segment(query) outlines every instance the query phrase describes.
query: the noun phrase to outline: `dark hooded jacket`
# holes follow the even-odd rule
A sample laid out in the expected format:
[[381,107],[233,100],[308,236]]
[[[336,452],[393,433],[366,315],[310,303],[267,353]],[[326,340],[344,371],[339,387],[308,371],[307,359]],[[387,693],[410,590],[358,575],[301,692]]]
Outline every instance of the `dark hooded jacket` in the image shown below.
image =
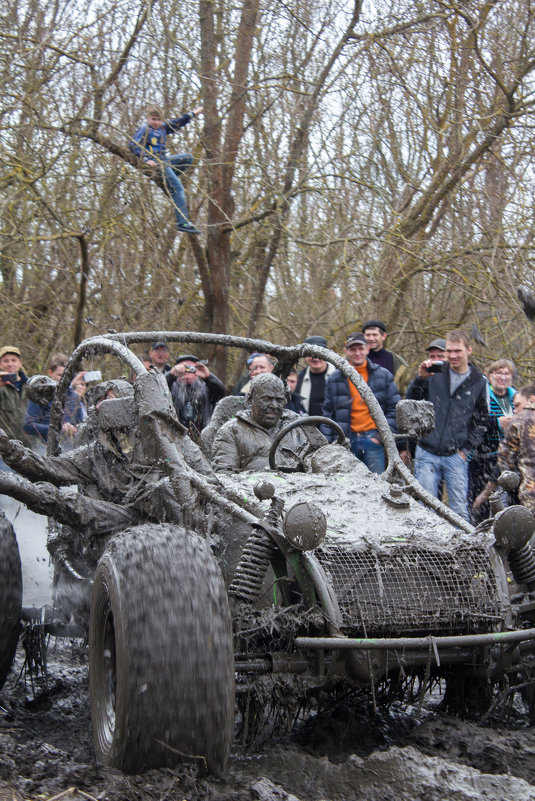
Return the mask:
[[437,455],[451,455],[460,451],[468,454],[478,446],[484,435],[488,422],[488,404],[487,381],[480,371],[472,364],[469,376],[458,386],[453,395],[450,394],[450,368],[446,362],[440,372],[431,374],[428,378],[415,377],[407,390],[407,399],[432,401],[435,412],[435,428],[428,437],[420,440],[419,445],[426,450]]

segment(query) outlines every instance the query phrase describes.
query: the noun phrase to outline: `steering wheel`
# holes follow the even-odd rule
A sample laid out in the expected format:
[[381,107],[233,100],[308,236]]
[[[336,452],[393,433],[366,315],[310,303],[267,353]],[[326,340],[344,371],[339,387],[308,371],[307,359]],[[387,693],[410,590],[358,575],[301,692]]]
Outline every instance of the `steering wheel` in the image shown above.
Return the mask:
[[309,416],[307,417],[301,417],[293,421],[283,428],[277,435],[273,441],[269,453],[269,467],[273,470],[278,470],[284,472],[298,472],[304,470],[304,458],[311,450],[309,442],[304,452],[296,453],[288,449],[291,454],[296,458],[297,462],[296,466],[292,466],[281,467],[277,466],[275,459],[276,452],[280,443],[289,432],[298,427],[321,424],[329,425],[338,434],[337,444],[343,445],[346,441],[346,437],[341,427],[333,420],[323,416]]

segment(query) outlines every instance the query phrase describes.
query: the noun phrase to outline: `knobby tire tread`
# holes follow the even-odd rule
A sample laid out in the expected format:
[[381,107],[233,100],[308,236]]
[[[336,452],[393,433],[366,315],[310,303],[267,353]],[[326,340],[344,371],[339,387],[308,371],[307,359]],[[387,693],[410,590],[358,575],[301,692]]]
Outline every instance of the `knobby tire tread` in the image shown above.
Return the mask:
[[0,518],[0,688],[2,687],[14,660],[20,629],[22,602],[22,581],[21,564],[18,546],[15,533],[11,524],[2,514]]
[[97,569],[95,589],[99,586],[99,572],[118,584],[122,621],[117,621],[116,634],[121,628],[128,654],[127,705],[117,718],[117,741],[107,756],[97,752],[98,759],[128,772],[138,772],[142,769],[176,764],[184,757],[198,757],[200,766],[215,774],[225,767],[231,745],[234,715],[234,675],[231,622],[226,593],[220,570],[207,542],[177,526],[169,525],[145,525],[124,532],[110,541]]

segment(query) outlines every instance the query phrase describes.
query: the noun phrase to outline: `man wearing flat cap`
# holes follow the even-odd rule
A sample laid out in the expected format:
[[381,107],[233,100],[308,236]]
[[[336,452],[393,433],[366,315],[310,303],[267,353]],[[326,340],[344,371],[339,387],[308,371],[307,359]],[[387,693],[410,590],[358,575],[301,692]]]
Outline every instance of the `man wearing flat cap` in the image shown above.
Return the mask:
[[[326,379],[336,370],[335,366],[316,356],[308,356],[304,358],[308,366],[299,372],[295,392],[301,396],[302,404],[307,414],[311,416],[321,415],[324,400]],[[327,340],[322,336],[314,335],[308,337],[303,341],[307,344],[327,348]]]
[[369,348],[369,352],[368,357],[370,361],[383,367],[390,371],[402,397],[403,397],[410,382],[411,377],[408,365],[399,355],[387,350],[384,346],[387,336],[386,324],[382,320],[376,319],[370,319],[363,325],[362,330]]
[[200,433],[210,420],[215,405],[225,394],[225,389],[221,380],[211,373],[206,364],[193,354],[183,354],[178,357],[174,366],[165,374],[178,418],[187,429],[191,437],[195,442],[199,442]]
[[22,441],[26,446],[31,447],[34,443],[34,439],[23,431],[23,423],[27,405],[26,390],[27,377],[22,367],[21,353],[17,347],[8,345],[0,348],[0,428],[4,429],[10,438]]
[[[352,453],[363,462],[372,472],[381,473],[385,470],[385,454],[379,432],[366,404],[357,390],[339,370],[335,370],[327,380],[323,414],[339,424],[350,441]],[[391,373],[385,368],[373,363],[368,357],[369,348],[363,333],[354,331],[346,339],[344,350],[347,360],[368,385],[379,403],[392,430],[396,433],[396,404],[400,399],[400,395]],[[335,433],[330,427],[321,425],[320,429],[329,441],[334,441]]]

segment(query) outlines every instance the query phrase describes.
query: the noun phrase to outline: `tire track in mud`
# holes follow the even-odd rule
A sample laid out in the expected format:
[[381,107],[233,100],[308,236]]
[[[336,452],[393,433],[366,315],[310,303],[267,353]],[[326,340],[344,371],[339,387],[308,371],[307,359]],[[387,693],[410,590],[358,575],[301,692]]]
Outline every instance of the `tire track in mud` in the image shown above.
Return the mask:
[[511,726],[487,727],[431,712],[419,725],[409,715],[382,713],[373,718],[364,707],[352,713],[348,709],[310,719],[287,741],[245,754],[235,750],[227,773],[218,780],[199,776],[193,764],[131,776],[95,764],[90,729],[86,648],[52,641],[48,656],[48,699],[40,679],[32,687],[28,677],[17,682],[24,661],[20,646],[16,664],[0,694],[0,801],[77,801],[82,798],[103,801],[277,801],[465,801],[535,801],[535,727],[528,726],[520,713]]

